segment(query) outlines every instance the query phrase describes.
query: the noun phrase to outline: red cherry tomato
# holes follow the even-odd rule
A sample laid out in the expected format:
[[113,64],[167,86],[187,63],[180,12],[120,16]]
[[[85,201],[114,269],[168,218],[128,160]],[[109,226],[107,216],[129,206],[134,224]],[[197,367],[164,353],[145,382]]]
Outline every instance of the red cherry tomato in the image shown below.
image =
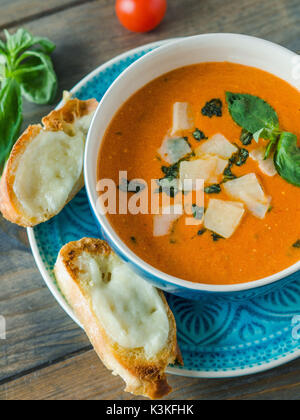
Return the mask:
[[167,0],[116,0],[116,12],[119,19],[122,25],[131,31],[138,32],[146,32],[150,31],[156,27],[162,20],[166,12],[167,6]]

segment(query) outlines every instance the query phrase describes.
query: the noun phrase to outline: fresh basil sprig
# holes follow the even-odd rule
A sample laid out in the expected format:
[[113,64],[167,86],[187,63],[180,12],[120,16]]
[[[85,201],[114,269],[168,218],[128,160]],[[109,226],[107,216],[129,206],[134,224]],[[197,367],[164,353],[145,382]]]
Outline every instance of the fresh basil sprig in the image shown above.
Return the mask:
[[0,143],[1,147],[0,154],[0,171],[2,171],[6,160],[15,142],[19,135],[22,121],[22,96],[27,100],[36,104],[47,104],[53,102],[55,98],[57,90],[57,79],[50,56],[56,47],[49,39],[34,36],[24,29],[19,29],[16,33],[12,35],[5,29],[6,42],[0,41]]
[[227,92],[226,97],[230,113],[233,119],[244,131],[252,134],[255,141],[257,142],[262,138],[269,141],[265,154],[265,160],[274,152],[274,161],[276,169],[280,176],[288,182],[299,187],[300,187],[300,150],[297,146],[297,136],[291,133],[284,132],[280,129],[278,116],[276,112],[267,102],[260,98],[252,95]]

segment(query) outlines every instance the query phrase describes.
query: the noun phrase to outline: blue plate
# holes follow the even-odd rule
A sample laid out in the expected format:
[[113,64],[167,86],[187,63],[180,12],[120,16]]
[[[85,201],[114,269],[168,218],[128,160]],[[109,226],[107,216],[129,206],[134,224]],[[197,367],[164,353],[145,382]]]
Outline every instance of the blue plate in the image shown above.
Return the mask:
[[[213,378],[240,376],[264,371],[298,358],[300,354],[300,278],[277,290],[274,290],[267,295],[241,301],[191,301],[172,295],[166,295],[176,319],[178,330],[178,339],[184,361],[184,368],[174,365],[167,370],[171,373],[187,376]],[[90,209],[85,190],[82,190],[60,214],[48,222],[28,231],[29,239],[35,259],[47,285],[64,310],[80,325],[71,309],[60,294],[53,275],[53,268],[59,251],[64,244],[85,237],[99,237],[100,233]],[[76,86],[72,91],[80,100],[95,97],[100,100],[113,81],[133,62],[151,50],[163,44],[159,42],[130,51],[114,59],[97,69]]]

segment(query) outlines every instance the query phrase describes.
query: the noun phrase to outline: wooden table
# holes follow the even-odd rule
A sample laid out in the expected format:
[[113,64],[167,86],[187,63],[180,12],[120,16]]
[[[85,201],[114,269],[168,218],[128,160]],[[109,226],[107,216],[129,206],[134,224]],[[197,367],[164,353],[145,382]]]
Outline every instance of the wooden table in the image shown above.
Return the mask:
[[[130,33],[119,25],[114,14],[113,0],[0,0],[0,29],[8,28],[13,31],[22,26],[37,35],[47,36],[57,44],[54,60],[60,83],[60,92],[71,87],[94,68],[120,53],[137,46],[154,41],[171,37],[191,35],[208,32],[235,32],[258,36],[278,43],[296,51],[300,52],[300,0],[169,0],[168,14],[162,25],[154,32],[143,35]],[[122,381],[109,373],[98,360],[85,335],[64,312],[58,305],[46,287],[35,265],[28,243],[25,230],[16,227],[0,219],[0,313],[7,319],[7,340],[0,340],[0,400],[25,399],[132,399],[132,395],[124,394]],[[270,399],[300,399],[300,359],[273,371],[239,379],[213,380],[200,380],[172,376],[168,379],[175,390],[167,399]],[[51,108],[25,105],[25,124],[37,122]]]

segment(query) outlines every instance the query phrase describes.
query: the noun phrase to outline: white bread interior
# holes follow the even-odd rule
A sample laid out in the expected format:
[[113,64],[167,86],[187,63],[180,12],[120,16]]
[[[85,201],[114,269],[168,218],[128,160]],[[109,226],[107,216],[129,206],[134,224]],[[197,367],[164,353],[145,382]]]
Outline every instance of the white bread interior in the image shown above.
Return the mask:
[[[165,371],[166,367],[177,360],[182,363],[180,352],[177,345],[175,320],[162,292],[155,289],[130,270],[129,272],[126,264],[115,255],[106,242],[97,239],[85,238],[77,242],[70,243],[63,247],[59,254],[54,270],[59,287],[84,328],[97,353],[107,368],[114,374],[122,377],[126,384],[126,391],[154,399],[160,398],[168,394],[171,390],[166,378]],[[110,288],[110,282],[116,285]]]
[[31,126],[24,132],[14,146],[7,163],[0,183],[0,209],[4,217],[10,221],[25,227],[31,227],[48,220],[60,212],[84,185],[83,174],[83,161],[85,141],[89,126],[97,105],[97,100],[83,101],[76,99],[71,99],[60,109],[52,112],[43,119],[43,126],[39,125]]

